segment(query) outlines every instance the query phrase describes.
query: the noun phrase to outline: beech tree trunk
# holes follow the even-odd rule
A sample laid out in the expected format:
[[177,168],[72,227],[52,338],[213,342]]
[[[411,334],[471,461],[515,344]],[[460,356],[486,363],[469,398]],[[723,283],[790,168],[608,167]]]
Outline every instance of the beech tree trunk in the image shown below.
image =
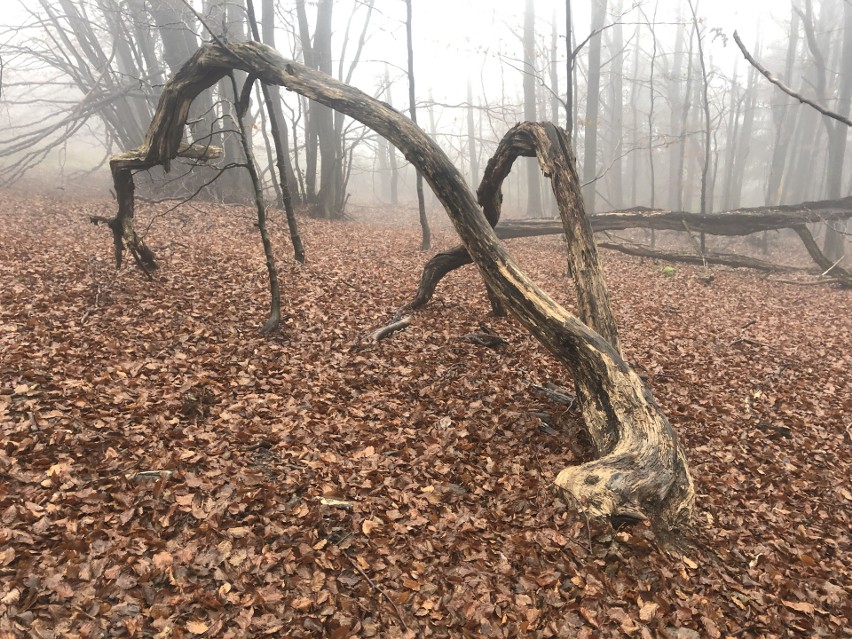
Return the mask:
[[[537,73],[536,60],[535,25],[535,0],[526,0],[524,18],[523,44],[524,56],[524,73],[523,82],[524,104],[524,118],[529,121],[537,119],[536,96],[536,77]],[[543,213],[541,194],[538,172],[533,163],[529,163],[526,168],[527,204],[526,215],[531,218],[541,217]]]
[[[795,102],[790,98],[784,95],[781,107],[773,110],[773,115],[775,126],[772,160],[768,179],[765,203],[771,205],[780,203],[782,184],[791,139],[795,127],[790,121],[791,105]],[[783,80],[787,83],[792,85],[793,73],[798,46],[799,30],[799,18],[797,13],[792,12],[791,21]]]
[[[289,134],[282,106],[279,86],[271,85],[268,89],[274,112],[274,116],[279,132],[275,137],[279,139],[284,152],[278,159],[283,165],[287,184],[291,186],[298,184],[289,154]],[[275,49],[275,16],[273,0],[262,0],[261,41]]]
[[600,31],[603,27],[607,8],[607,0],[592,0],[591,33],[596,34],[591,37],[589,44],[588,79],[584,144],[583,167],[584,196],[586,207],[593,216],[596,211],[596,184],[594,180],[597,174],[597,137],[600,97],[601,49],[601,38]]
[[623,76],[624,48],[622,18],[622,0],[618,0],[615,7],[616,22],[612,32],[611,48],[612,64],[610,108],[612,127],[613,148],[611,152],[613,156],[612,166],[609,171],[610,181],[609,199],[613,208],[622,208],[624,204],[623,179],[624,132],[623,125],[623,103],[624,99]]
[[[690,517],[695,494],[683,450],[670,424],[639,376],[623,360],[589,221],[584,212],[573,154],[566,135],[551,124],[522,123],[511,129],[491,163],[495,176],[506,174],[518,154],[536,154],[542,171],[550,177],[568,240],[569,256],[577,284],[582,321],[554,302],[523,273],[499,241],[462,176],[439,147],[410,120],[366,94],[303,65],[283,59],[274,49],[255,42],[204,45],[167,84],[142,146],[111,160],[119,202],[130,200],[132,214],[132,169],[159,165],[167,169],[175,156],[200,150],[180,146],[189,106],[198,93],[237,68],[271,84],[279,84],[358,120],[395,144],[431,185],[492,291],[533,335],[572,372],[589,434],[600,456],[592,462],[564,469],[554,481],[586,514],[639,520],[647,518],[663,529],[678,527]],[[123,222],[132,229],[132,218],[125,217]]]

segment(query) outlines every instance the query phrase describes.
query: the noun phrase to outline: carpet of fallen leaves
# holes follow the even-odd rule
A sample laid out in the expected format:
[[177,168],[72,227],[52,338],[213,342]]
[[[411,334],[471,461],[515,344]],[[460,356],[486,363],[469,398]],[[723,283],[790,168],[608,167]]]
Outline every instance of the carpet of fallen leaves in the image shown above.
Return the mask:
[[[449,277],[408,329],[374,345],[364,338],[411,297],[427,254],[419,253],[417,228],[392,224],[302,221],[309,262],[304,268],[292,263],[280,215],[272,219],[284,294],[283,330],[269,339],[258,334],[268,311],[265,268],[251,210],[198,204],[167,212],[167,205],[141,205],[140,226],[164,261],[153,282],[131,267],[114,272],[110,232],[86,221],[89,214],[112,215],[112,204],[0,196],[0,637],[643,637],[841,637],[850,633],[850,461],[852,297],[849,292],[772,282],[752,273],[715,267],[712,285],[705,285],[701,268],[663,266],[606,252],[603,258],[627,357],[646,378],[683,440],[699,494],[694,528],[683,541],[662,543],[645,524],[618,531],[573,511],[550,486],[558,470],[588,455],[577,408],[558,405],[532,387],[550,382],[571,388],[570,378],[514,320],[492,318],[478,276],[470,267]],[[573,304],[561,242],[553,237],[513,241],[510,248],[534,279],[563,303]],[[482,323],[509,343],[492,349],[464,339]],[[454,243],[453,231],[442,227],[435,236],[444,249]]]

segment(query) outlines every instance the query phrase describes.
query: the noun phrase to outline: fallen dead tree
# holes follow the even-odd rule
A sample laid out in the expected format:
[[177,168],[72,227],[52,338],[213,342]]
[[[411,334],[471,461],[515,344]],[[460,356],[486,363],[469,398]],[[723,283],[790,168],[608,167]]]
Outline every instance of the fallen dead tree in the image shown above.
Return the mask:
[[[822,252],[808,229],[807,224],[852,219],[852,196],[841,199],[770,207],[745,208],[721,213],[703,214],[664,211],[640,207],[598,214],[589,218],[594,232],[617,231],[640,228],[662,231],[694,232],[720,236],[744,236],[759,232],[791,229],[797,233],[820,272],[828,273],[839,283],[852,287],[852,274],[827,258]],[[557,220],[500,220],[500,168],[495,166],[493,175],[487,172],[478,191],[478,197],[499,238],[508,239],[560,234],[564,231]],[[775,264],[743,255],[709,253],[688,255],[683,253],[655,251],[649,248],[628,247],[623,244],[607,243],[599,246],[633,255],[642,255],[656,259],[702,264],[714,264],[776,272],[795,271],[795,267]],[[465,247],[460,245],[438,253],[425,265],[416,295],[406,307],[416,309],[428,303],[441,279],[454,270],[472,262]]]
[[746,268],[768,272],[793,272],[807,270],[800,267],[777,264],[756,258],[736,254],[712,252],[706,252],[702,254],[673,251],[663,251],[652,249],[646,246],[611,242],[598,242],[599,248],[618,251],[628,255],[648,258],[656,260],[667,261],[699,265],[713,264],[738,268]]
[[[236,68],[263,82],[282,85],[362,122],[393,143],[424,176],[441,202],[493,295],[573,374],[587,430],[599,457],[593,461],[564,469],[554,481],[587,514],[636,520],[647,518],[663,529],[675,528],[690,517],[694,500],[694,489],[684,453],[672,428],[647,386],[623,359],[589,220],[585,215],[573,154],[564,132],[549,123],[523,123],[514,127],[501,143],[493,162],[505,178],[518,154],[534,154],[553,187],[568,242],[569,260],[577,287],[580,319],[561,307],[523,273],[496,236],[489,221],[460,174],[440,148],[419,127],[387,105],[324,74],[281,57],[275,50],[256,42],[204,44],[165,86],[159,106],[142,146],[124,157],[135,167],[162,165],[168,170],[171,160],[180,154],[187,114],[194,97]],[[116,234],[116,251],[125,243],[138,243],[127,208],[132,205],[133,189],[130,171],[113,171],[119,201],[120,235]]]

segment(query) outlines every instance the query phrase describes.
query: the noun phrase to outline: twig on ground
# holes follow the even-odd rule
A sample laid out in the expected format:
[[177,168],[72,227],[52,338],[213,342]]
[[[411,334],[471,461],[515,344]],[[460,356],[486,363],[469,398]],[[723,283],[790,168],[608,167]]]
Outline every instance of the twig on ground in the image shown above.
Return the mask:
[[382,595],[392,606],[404,629],[407,631],[409,630],[397,605],[384,589],[377,585],[366,573],[346,552],[342,552],[349,562],[367,581],[371,587]]
[[125,478],[129,480],[154,479],[165,478],[163,479],[170,477],[173,471],[169,470],[145,470],[143,471],[133,472],[125,474]]
[[482,332],[477,332],[469,334],[461,335],[460,338],[466,341],[490,348],[495,348],[502,345],[506,345],[509,343],[506,339],[494,334]]

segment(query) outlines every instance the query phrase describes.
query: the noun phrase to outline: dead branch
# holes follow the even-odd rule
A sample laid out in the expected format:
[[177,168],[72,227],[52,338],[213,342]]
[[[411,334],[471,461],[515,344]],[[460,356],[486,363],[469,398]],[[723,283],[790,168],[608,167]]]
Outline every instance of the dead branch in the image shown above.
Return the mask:
[[714,264],[738,268],[747,268],[761,271],[774,272],[789,272],[804,271],[807,269],[786,265],[781,265],[750,257],[735,254],[710,252],[699,255],[674,251],[663,251],[652,249],[646,246],[634,245],[627,245],[622,243],[602,242],[597,245],[601,248],[618,251],[629,255],[665,261],[701,265]]
[[[721,236],[743,236],[758,232],[787,229],[795,230],[809,223],[827,222],[852,218],[852,196],[835,200],[805,202],[795,205],[743,208],[705,215],[680,211],[665,211],[640,207],[597,214],[589,219],[594,232],[625,230],[635,228],[646,228],[654,230],[683,232],[685,224],[691,231]],[[553,220],[500,220],[501,196],[494,183],[497,175],[485,175],[478,193],[486,217],[500,239],[507,239],[562,234],[564,230],[560,222]],[[416,309],[425,306],[431,299],[440,281],[449,273],[471,262],[467,249],[462,245],[436,253],[424,267],[415,297],[403,308]],[[787,271],[795,268],[772,264],[755,258],[718,253],[705,253],[707,263],[769,271]],[[681,253],[657,253],[652,249],[629,249],[622,245],[607,243],[599,246],[629,254],[688,263],[703,263]],[[830,265],[816,244],[800,234],[802,241],[815,263],[824,271]]]
[[806,104],[826,116],[836,120],[852,128],[852,120],[828,109],[810,99],[803,96],[786,85],[758,62],[749,52],[742,42],[737,32],[738,31],[734,31],[733,36],[734,40],[748,62],[773,84],[790,96],[797,100],[801,103]]
[[366,580],[375,591],[379,593],[390,603],[394,610],[404,629],[408,632],[408,628],[398,607],[394,600],[389,596],[387,592],[375,583],[365,572],[346,552],[342,552],[349,562]]
[[375,344],[389,336],[399,331],[404,329],[410,325],[412,319],[410,315],[403,318],[376,330],[370,335],[370,341]]
[[566,389],[549,382],[543,386],[533,384],[532,388],[540,392],[553,401],[566,406],[571,407],[576,403],[576,396],[572,394]]
[[507,345],[509,342],[505,339],[492,333],[479,331],[478,332],[462,335],[461,334],[460,339],[486,347],[491,348],[497,348],[498,346]]

